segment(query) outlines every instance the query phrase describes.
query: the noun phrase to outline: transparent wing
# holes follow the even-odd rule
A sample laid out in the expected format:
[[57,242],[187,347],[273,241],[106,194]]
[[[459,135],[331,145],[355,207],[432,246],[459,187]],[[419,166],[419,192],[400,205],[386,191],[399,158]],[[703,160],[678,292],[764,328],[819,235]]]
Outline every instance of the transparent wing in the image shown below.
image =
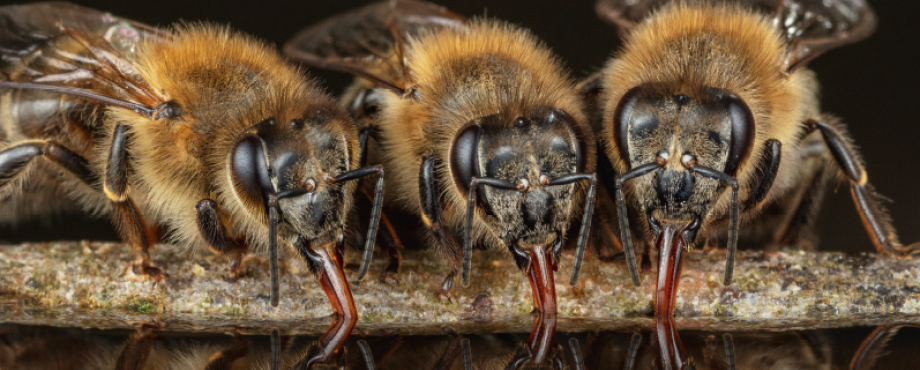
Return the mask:
[[642,21],[646,18],[653,12],[662,6],[672,1],[670,0],[600,0],[596,2],[595,10],[598,16],[603,20],[616,27],[621,36],[625,36]]
[[[786,66],[790,72],[828,50],[866,38],[875,30],[876,18],[870,6],[863,0],[732,0],[727,3],[739,3],[771,16],[775,25],[784,36],[788,45]],[[665,5],[679,0],[599,0],[596,4],[596,11],[599,17],[615,26],[622,35],[626,35],[639,23],[655,11]]]
[[392,0],[372,4],[333,16],[301,31],[285,45],[284,50],[286,54],[312,67],[342,71],[366,78],[386,87],[401,89],[405,88],[406,72],[402,62],[403,47],[405,40],[426,31],[441,28],[466,28],[467,19],[433,4],[412,0]]
[[166,33],[144,25],[115,17],[110,14],[67,3],[54,2],[0,7],[0,87],[46,90],[79,97],[102,104],[125,107],[147,115],[163,100],[144,80],[132,63],[138,43],[145,39],[162,39],[170,36]]
[[870,6],[863,0],[797,0],[793,1],[761,0],[756,2],[762,8],[771,10],[775,17],[775,24],[783,32],[789,45],[787,57],[787,69],[791,71],[805,64],[819,55],[831,49],[865,39],[873,33],[876,27],[876,17]]

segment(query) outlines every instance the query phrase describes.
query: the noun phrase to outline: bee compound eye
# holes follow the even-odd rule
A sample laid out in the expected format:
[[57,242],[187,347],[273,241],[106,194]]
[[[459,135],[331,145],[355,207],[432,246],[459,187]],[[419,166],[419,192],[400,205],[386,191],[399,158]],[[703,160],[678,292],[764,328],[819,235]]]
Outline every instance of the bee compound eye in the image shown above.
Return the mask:
[[730,176],[734,176],[742,162],[747,158],[752,150],[755,132],[755,124],[752,112],[745,102],[740,98],[734,95],[730,95],[723,98],[723,102],[731,125],[731,139],[728,157],[725,165],[724,172]]
[[480,177],[479,164],[479,143],[482,130],[481,126],[471,122],[471,124],[457,135],[451,148],[449,157],[450,163],[450,169],[455,183],[461,191],[466,192],[473,177]]

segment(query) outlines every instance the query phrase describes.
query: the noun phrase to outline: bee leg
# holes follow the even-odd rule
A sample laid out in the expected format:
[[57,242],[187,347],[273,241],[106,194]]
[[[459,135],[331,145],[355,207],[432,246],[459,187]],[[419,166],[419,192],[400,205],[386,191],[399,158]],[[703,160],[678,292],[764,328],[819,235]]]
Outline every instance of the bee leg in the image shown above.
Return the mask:
[[127,339],[124,348],[116,361],[115,370],[140,370],[145,368],[149,357],[150,352],[155,341],[156,336],[156,332],[148,328],[141,328]]
[[[592,248],[598,260],[608,263],[612,262],[625,260],[625,252],[617,230],[614,230],[614,224],[609,221],[606,216],[601,215],[601,211],[594,214],[595,220],[591,223],[597,230],[592,236],[591,240]],[[604,252],[613,249],[619,252]],[[609,248],[612,242],[614,248]]]
[[[379,244],[388,257],[388,264],[385,270],[381,275],[381,281],[385,283],[398,282],[398,272],[400,260],[399,250],[403,246],[393,226],[390,222],[385,212],[381,212],[381,216],[380,223],[384,232],[378,234],[377,244]],[[361,195],[358,199],[359,205],[359,210],[367,209],[371,209],[373,205],[373,196],[365,191],[361,190]],[[365,220],[360,220],[358,224],[364,224]],[[358,211],[362,215],[367,212]]]
[[645,243],[645,247],[642,252],[640,266],[642,273],[651,273],[652,266],[650,254],[650,250],[649,246]]
[[209,358],[204,370],[228,370],[232,369],[235,361],[244,357],[249,353],[249,342],[243,338],[238,332],[232,333],[234,340],[230,347],[214,354]]
[[631,337],[623,369],[626,370],[634,370],[636,360],[638,356],[638,351],[641,344],[642,339],[642,335],[639,333],[633,333]]
[[435,240],[439,250],[446,254],[450,260],[452,268],[442,284],[437,296],[450,300],[450,291],[453,285],[453,281],[458,273],[462,258],[462,251],[443,222],[439,195],[440,194],[435,177],[436,164],[433,155],[425,155],[420,168],[419,181],[419,189],[422,220],[430,234]]
[[89,168],[88,162],[79,155],[52,141],[25,141],[13,145],[0,152],[0,188],[14,179],[16,175],[20,173],[33,158],[39,155],[69,171],[91,187],[95,182],[95,178]]
[[885,354],[885,346],[904,325],[888,325],[884,326],[880,326],[873,330],[871,334],[865,338],[851,361],[849,368],[851,370],[865,370],[872,369],[879,358]]
[[134,268],[138,272],[153,277],[156,282],[167,276],[162,270],[152,265],[149,249],[151,242],[147,237],[144,219],[131,198],[127,195],[128,157],[127,145],[128,141],[128,128],[123,125],[117,125],[114,131],[108,159],[105,167],[103,189],[106,195],[111,201],[113,212],[113,220],[120,235],[125,242],[140,251],[141,263]]
[[385,249],[389,259],[389,262],[382,276],[382,281],[386,283],[393,282],[398,282],[398,277],[397,279],[400,261],[399,249],[402,248],[402,244],[397,235],[394,228],[387,218],[385,214],[381,214],[381,223],[384,227],[385,233],[383,233],[383,238]]
[[199,232],[208,244],[210,250],[217,254],[224,254],[228,255],[230,262],[229,270],[230,274],[227,280],[234,282],[238,279],[241,274],[241,263],[242,257],[248,249],[245,241],[228,236],[226,229],[217,212],[217,203],[210,199],[203,199],[197,203],[196,207],[197,211],[197,224]]
[[816,238],[811,230],[817,218],[819,207],[827,188],[826,184],[831,179],[829,166],[827,166],[823,158],[817,166],[814,175],[810,178],[807,186],[803,188],[799,194],[794,195],[790,202],[796,202],[795,206],[788,209],[795,209],[781,221],[784,226],[778,229],[775,238],[780,247],[785,246],[795,246],[806,250],[808,244],[814,245]]
[[[96,183],[96,179],[89,167],[87,160],[70,150],[52,141],[26,141],[10,147],[0,153],[0,188],[12,180],[35,157],[40,155],[71,173],[88,185],[92,186]],[[111,193],[108,186],[105,187],[106,194],[112,201],[113,220],[122,238],[131,245],[140,249],[143,262],[140,269],[141,273],[155,277],[157,281],[166,276],[160,269],[150,266],[150,258],[148,250],[151,240],[141,216],[133,202],[126,194],[126,168],[125,166],[120,181],[115,185],[118,190]],[[124,139],[123,134],[121,140],[116,139],[113,143],[113,152],[116,147],[120,148],[122,152],[118,157],[122,165],[126,166],[126,153],[124,151]],[[108,183],[110,170],[106,172],[106,186]]]
[[861,162],[846,136],[838,126],[832,123],[826,123],[815,120],[810,120],[806,123],[811,131],[817,130],[821,132],[823,138],[837,164],[851,184],[851,192],[865,227],[869,233],[878,253],[885,253],[897,256],[906,256],[920,251],[920,242],[905,247],[899,241],[895,230],[888,214],[878,199],[873,187],[868,183],[867,174]]

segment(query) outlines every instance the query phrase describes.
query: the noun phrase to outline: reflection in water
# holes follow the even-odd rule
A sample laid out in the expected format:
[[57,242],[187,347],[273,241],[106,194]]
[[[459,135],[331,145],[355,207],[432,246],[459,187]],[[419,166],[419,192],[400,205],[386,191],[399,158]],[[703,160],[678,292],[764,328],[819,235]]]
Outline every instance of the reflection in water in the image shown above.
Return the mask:
[[155,328],[143,328],[135,330],[85,330],[0,324],[0,370],[110,369],[151,370],[168,369],[259,369],[369,369],[621,369],[634,370],[657,369],[850,369],[857,370],[911,368],[916,362],[912,348],[920,331],[902,330],[903,326],[887,326],[876,329],[856,328],[767,332],[736,332],[731,333],[688,331],[678,333],[670,319],[658,321],[652,331],[619,332],[555,333],[556,319],[555,315],[535,314],[533,330],[530,334],[459,334],[445,327],[443,335],[349,336],[355,322],[337,318],[322,337],[283,335],[283,329],[272,331],[271,335],[242,335],[235,331],[224,333],[177,333]]

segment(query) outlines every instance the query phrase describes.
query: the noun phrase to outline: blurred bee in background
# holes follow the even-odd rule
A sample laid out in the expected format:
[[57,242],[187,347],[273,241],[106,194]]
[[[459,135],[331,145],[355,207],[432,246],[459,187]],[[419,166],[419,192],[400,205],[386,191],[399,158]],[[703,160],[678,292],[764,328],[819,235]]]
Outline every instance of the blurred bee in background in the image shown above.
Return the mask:
[[863,340],[851,361],[849,367],[850,370],[867,370],[877,368],[876,365],[879,360],[892,352],[897,353],[901,351],[896,351],[886,348],[898,332],[905,327],[917,328],[919,325],[911,324],[891,324],[877,327]]
[[[336,313],[356,319],[356,312],[342,268],[343,231],[352,200],[355,179],[374,174],[379,175],[364,257],[373,245],[382,202],[384,172],[380,166],[358,168],[358,133],[349,115],[284,58],[255,39],[216,26],[200,25],[179,26],[171,31],[156,29],[68,3],[38,3],[0,8],[0,110],[0,199],[14,206],[3,211],[24,217],[37,210],[29,202],[37,195],[68,195],[68,199],[93,212],[110,213],[123,240],[140,252],[139,272],[159,278],[165,275],[151,263],[149,248],[156,240],[156,225],[168,226],[172,242],[230,255],[231,276],[239,274],[241,256],[251,249],[269,250],[271,269],[271,305],[278,306],[278,242],[290,255],[305,259],[312,271],[318,275]],[[359,275],[366,273],[366,260]]]
[[724,285],[731,285],[734,259],[739,237],[750,243],[796,245],[807,236],[826,185],[839,173],[851,186],[851,192],[877,252],[903,257],[916,251],[920,245],[902,246],[887,214],[867,179],[865,169],[842,124],[835,118],[819,111],[816,76],[803,65],[827,50],[865,38],[875,30],[875,15],[864,1],[757,0],[728,3],[653,0],[645,1],[600,0],[596,5],[599,16],[617,26],[626,43],[600,73],[583,84],[585,94],[599,93],[597,104],[603,112],[597,128],[612,175],[604,179],[611,194],[615,194],[617,224],[633,283],[639,284],[632,239],[656,241],[659,255],[656,310],[659,315],[672,315],[682,261],[681,251],[703,240],[708,249],[721,241],[728,244]]
[[[530,33],[507,24],[489,20],[470,21],[435,5],[407,0],[380,2],[332,17],[302,31],[285,45],[285,53],[311,66],[348,72],[357,76],[359,85],[350,92],[365,91],[370,83],[383,88],[372,91],[379,100],[376,122],[380,132],[381,158],[395,180],[390,182],[394,202],[419,214],[437,249],[446,255],[452,266],[438,294],[448,297],[454,279],[462,267],[462,284],[469,283],[472,242],[508,247],[518,266],[529,275],[537,311],[556,312],[553,276],[566,232],[573,219],[583,213],[589,222],[594,204],[595,184],[593,135],[582,112],[582,102],[558,59]],[[583,221],[579,240],[580,252],[591,223]],[[463,248],[454,239],[454,230],[463,230]]]

